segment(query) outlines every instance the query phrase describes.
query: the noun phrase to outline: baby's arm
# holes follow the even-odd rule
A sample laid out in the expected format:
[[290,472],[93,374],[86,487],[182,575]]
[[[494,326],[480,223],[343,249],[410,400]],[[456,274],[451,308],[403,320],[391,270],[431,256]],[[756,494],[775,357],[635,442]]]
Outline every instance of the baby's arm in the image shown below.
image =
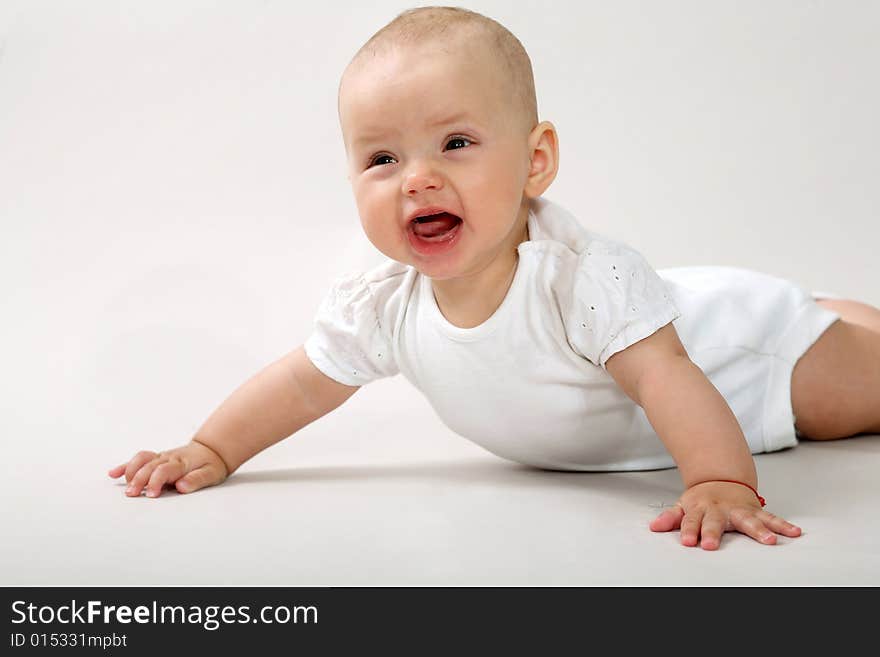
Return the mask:
[[178,492],[189,492],[221,482],[252,456],[285,438],[339,406],[358,390],[357,386],[344,385],[326,376],[314,366],[302,346],[269,365],[243,384],[212,413],[188,444],[165,452],[139,452],[128,462],[111,469],[108,473],[114,479],[124,474],[129,485],[127,495],[139,496],[145,486],[148,496],[158,496],[165,484],[175,484]]
[[611,356],[606,362],[606,369],[630,397],[642,406],[650,422],[677,464],[686,490],[675,507],[662,513],[650,524],[653,531],[668,531],[680,527],[682,544],[695,546],[700,535],[703,549],[717,549],[724,531],[735,529],[763,543],[776,543],[775,532],[790,536],[799,536],[799,528],[763,510],[755,494],[745,486],[718,480],[736,480],[757,488],[757,475],[749,447],[738,421],[722,395],[688,356],[672,324],[668,324],[652,335]]

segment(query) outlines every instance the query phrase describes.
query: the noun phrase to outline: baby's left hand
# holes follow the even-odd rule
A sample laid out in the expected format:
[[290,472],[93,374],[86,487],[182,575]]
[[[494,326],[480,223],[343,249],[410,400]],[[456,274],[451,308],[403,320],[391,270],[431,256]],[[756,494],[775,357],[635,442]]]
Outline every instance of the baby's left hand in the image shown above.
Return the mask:
[[753,492],[741,485],[727,482],[706,482],[689,487],[675,506],[664,511],[650,523],[650,529],[658,533],[681,528],[681,543],[686,546],[696,546],[699,538],[700,546],[706,550],[714,550],[719,547],[722,533],[726,531],[739,531],[764,544],[771,545],[776,543],[776,533],[795,538],[801,534],[800,528],[762,509]]

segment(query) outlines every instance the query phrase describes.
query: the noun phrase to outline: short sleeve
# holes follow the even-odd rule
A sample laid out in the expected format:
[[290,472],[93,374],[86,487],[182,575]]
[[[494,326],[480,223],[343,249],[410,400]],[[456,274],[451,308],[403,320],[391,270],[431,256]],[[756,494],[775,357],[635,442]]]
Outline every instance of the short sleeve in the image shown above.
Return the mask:
[[329,377],[345,385],[360,386],[380,378],[395,375],[398,371],[388,342],[381,328],[374,298],[367,282],[362,274],[352,273],[337,278],[320,305],[313,324],[313,331],[304,344],[306,354],[316,367]]
[[604,369],[607,361],[612,355],[649,336],[681,315],[664,281],[640,253],[621,243],[594,240],[578,258],[572,281],[571,295],[566,326],[569,342],[580,355]]

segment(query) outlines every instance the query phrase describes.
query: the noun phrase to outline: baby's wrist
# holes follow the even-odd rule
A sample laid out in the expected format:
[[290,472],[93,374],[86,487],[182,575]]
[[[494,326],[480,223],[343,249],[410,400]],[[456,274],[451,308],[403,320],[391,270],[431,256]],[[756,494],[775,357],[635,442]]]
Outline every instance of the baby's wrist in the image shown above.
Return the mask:
[[191,443],[194,443],[211,451],[219,460],[223,464],[225,471],[225,477],[229,477],[235,469],[230,467],[229,463],[216,448],[212,447],[201,439],[194,437],[191,439]]
[[708,480],[694,482],[689,485],[688,490],[702,484],[717,483],[726,483],[739,485],[748,489],[753,493],[762,507],[766,505],[765,498],[759,494],[756,486],[745,481],[734,479],[706,479]]

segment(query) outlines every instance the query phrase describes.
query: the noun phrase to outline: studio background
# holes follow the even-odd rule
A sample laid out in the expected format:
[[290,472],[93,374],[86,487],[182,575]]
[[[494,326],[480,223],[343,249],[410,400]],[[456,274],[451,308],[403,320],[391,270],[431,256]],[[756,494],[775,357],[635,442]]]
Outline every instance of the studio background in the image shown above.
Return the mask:
[[[163,450],[186,442],[221,400],[251,375],[307,339],[315,311],[332,280],[343,272],[371,267],[383,259],[362,233],[348,182],[336,111],[338,77],[360,44],[409,5],[397,2],[0,2],[0,341],[4,374],[0,380],[3,494],[0,584],[558,584],[771,583],[880,581],[876,537],[867,537],[863,553],[822,555],[819,569],[803,570],[817,544],[833,551],[838,505],[787,502],[776,511],[815,532],[781,551],[730,537],[728,550],[706,556],[646,530],[656,502],[673,502],[681,485],[677,474],[556,476],[505,463],[445,429],[426,401],[400,376],[367,385],[341,408],[250,461],[226,485],[190,496],[129,499],[105,471],[142,449]],[[865,2],[540,2],[505,0],[463,4],[501,22],[521,40],[533,60],[540,119],[554,122],[560,139],[560,173],[545,195],[574,212],[587,227],[636,247],[655,268],[709,264],[747,267],[790,279],[805,287],[880,305],[878,84],[880,4]],[[779,499],[794,479],[826,487],[849,483],[854,515],[880,493],[858,452],[880,453],[876,437],[827,447],[806,473],[791,466],[815,445],[760,458],[770,499]]]

